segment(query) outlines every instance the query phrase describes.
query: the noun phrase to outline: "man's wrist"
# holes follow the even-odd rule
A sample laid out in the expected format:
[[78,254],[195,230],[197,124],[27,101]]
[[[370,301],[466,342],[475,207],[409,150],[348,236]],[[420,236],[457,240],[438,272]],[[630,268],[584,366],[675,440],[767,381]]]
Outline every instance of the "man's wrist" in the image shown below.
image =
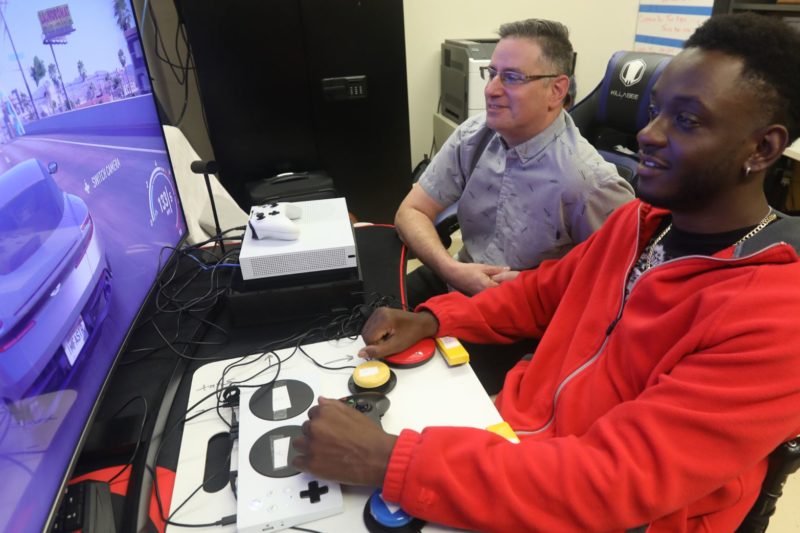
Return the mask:
[[397,437],[396,435],[385,433],[378,450],[378,457],[375,470],[375,475],[374,479],[370,479],[368,484],[377,487],[382,487],[394,447]]
[[439,322],[437,317],[429,310],[425,309],[421,309],[415,313],[421,318],[420,323],[422,338],[434,337],[437,333],[439,329]]
[[448,277],[453,272],[462,264],[455,258],[445,249],[443,253],[437,254],[435,259],[429,263],[426,263],[441,279],[449,283]]

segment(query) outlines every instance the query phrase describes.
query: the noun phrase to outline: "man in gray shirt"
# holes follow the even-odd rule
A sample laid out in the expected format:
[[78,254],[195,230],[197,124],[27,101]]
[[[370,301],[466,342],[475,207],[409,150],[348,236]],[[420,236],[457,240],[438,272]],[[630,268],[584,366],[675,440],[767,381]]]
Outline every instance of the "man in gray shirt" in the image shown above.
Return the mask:
[[[532,19],[502,25],[499,31],[500,38],[488,67],[482,67],[481,75],[488,80],[485,91],[486,113],[469,118],[453,133],[401,204],[394,220],[401,238],[425,265],[408,275],[407,288],[411,307],[451,287],[470,295],[515,277],[520,270],[536,267],[542,260],[557,258],[593,233],[614,209],[633,198],[633,190],[584,138],[562,106],[569,89],[573,52],[566,27],[558,22]],[[455,202],[464,245],[457,258],[452,258],[442,244],[432,223],[437,215]]]

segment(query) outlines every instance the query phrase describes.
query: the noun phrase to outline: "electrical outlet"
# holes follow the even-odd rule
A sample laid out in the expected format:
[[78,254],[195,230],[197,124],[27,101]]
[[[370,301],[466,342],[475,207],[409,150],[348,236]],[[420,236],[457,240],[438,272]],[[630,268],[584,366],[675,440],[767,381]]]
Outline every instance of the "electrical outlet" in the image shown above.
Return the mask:
[[326,101],[337,101],[362,99],[367,97],[367,81],[366,76],[362,75],[356,76],[349,76],[333,78],[326,78],[322,80],[322,86],[324,97]]

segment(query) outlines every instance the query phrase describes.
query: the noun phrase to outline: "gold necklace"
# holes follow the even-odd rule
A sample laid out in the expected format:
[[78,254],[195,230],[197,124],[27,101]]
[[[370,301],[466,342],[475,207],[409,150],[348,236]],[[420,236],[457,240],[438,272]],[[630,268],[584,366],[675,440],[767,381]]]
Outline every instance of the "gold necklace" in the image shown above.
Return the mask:
[[738,246],[739,245],[746,240],[750,238],[759,232],[763,229],[769,224],[777,218],[777,214],[775,214],[771,209],[768,213],[759,223],[755,228],[735,243],[734,246]]
[[672,228],[672,223],[670,222],[666,228],[655,238],[651,245],[647,255],[644,271],[646,271],[651,268],[655,250],[656,247]]
[[[749,232],[733,244],[734,247],[738,246],[748,239],[755,235],[777,218],[777,215],[770,209],[766,216]],[[644,271],[649,270],[653,265],[652,263],[654,258],[656,245],[657,246],[672,228],[672,223],[670,223],[653,241],[648,252],[645,264]]]

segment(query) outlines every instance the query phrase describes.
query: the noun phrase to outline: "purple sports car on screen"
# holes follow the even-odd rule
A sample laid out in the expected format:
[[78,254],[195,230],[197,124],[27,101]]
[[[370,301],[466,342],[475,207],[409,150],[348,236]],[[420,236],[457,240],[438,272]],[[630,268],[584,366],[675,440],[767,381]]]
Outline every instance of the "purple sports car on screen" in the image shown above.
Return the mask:
[[80,197],[62,191],[50,175],[58,170],[54,162],[47,167],[34,158],[18,164],[0,176],[0,398],[11,401],[44,391],[50,382],[66,380],[81,355],[94,340],[107,313],[111,289],[111,277],[105,254],[101,248],[88,207]]

